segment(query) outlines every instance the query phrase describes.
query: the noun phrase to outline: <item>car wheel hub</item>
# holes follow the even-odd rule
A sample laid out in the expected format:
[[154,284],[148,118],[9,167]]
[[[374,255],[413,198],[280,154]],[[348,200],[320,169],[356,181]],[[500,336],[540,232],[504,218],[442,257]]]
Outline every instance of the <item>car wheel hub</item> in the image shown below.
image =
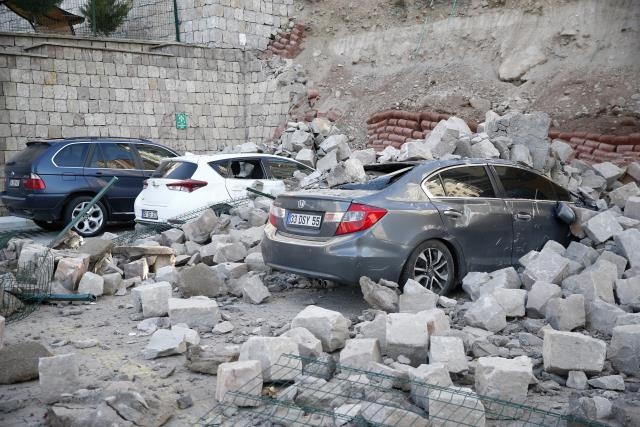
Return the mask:
[[414,267],[414,279],[426,288],[438,293],[442,291],[448,282],[449,274],[449,265],[443,253],[437,249],[433,248],[427,248],[417,257]]
[[[104,221],[104,215],[102,210],[97,205],[93,205],[74,227],[78,232],[87,234],[96,232],[102,225]],[[80,213],[90,202],[84,202],[77,205],[72,212],[72,218],[75,219]]]

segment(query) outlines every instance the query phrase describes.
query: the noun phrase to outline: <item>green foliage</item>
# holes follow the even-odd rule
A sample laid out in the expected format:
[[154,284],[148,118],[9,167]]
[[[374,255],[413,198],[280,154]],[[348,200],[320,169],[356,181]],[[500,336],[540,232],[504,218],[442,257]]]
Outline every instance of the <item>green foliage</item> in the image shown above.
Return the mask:
[[43,15],[47,12],[52,8],[60,5],[63,0],[16,0],[15,4],[20,8],[31,14],[31,22],[35,22],[38,16]]
[[132,6],[131,0],[88,0],[87,4],[80,9],[88,24],[92,31],[98,34],[106,36],[116,31],[126,18]]

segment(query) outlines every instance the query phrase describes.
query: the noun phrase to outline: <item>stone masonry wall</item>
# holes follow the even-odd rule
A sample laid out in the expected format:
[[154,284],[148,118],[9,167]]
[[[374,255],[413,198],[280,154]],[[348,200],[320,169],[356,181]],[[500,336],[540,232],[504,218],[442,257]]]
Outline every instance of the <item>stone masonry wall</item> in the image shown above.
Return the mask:
[[[61,37],[42,38],[26,35],[0,34],[0,77],[0,161],[2,165],[30,139],[82,136],[116,136],[148,138],[178,150],[199,153],[208,153],[248,141],[258,142],[271,136],[281,121],[285,120],[289,105],[288,89],[277,84],[251,52],[244,52],[238,49],[206,48],[178,44],[160,45],[138,42],[101,42]],[[188,115],[188,129],[176,129],[175,115],[179,111]]]
[[178,4],[181,36],[182,42],[229,47],[241,47],[240,34],[246,34],[246,48],[266,50],[270,37],[294,14],[294,0],[179,0]]

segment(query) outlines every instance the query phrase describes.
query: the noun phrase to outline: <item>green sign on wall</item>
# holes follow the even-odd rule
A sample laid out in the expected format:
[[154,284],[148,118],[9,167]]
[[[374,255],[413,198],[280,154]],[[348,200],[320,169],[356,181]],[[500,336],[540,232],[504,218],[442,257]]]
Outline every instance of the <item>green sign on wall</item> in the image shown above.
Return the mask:
[[188,127],[187,120],[187,114],[185,113],[176,113],[176,128],[179,129],[185,129]]

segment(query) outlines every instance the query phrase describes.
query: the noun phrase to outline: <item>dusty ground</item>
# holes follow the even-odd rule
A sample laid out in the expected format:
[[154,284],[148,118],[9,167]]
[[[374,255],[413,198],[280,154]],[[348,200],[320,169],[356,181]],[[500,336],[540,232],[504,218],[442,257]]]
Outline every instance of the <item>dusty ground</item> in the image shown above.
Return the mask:
[[[80,376],[86,388],[99,386],[101,382],[126,378],[159,395],[166,397],[166,401],[172,404],[183,394],[190,394],[195,404],[190,408],[176,411],[167,426],[191,425],[215,405],[213,397],[215,391],[216,377],[189,371],[184,365],[186,360],[184,355],[173,356],[150,360],[143,359],[142,352],[151,336],[140,336],[136,326],[138,322],[130,320],[129,316],[134,313],[130,295],[120,297],[114,296],[100,297],[97,303],[44,305],[29,317],[7,326],[5,340],[6,344],[35,340],[50,348],[55,354],[76,353],[79,357]],[[260,328],[277,329],[287,323],[308,304],[315,304],[325,308],[339,311],[348,317],[360,315],[365,306],[359,287],[337,287],[332,289],[313,288],[309,289],[294,288],[274,294],[270,301],[258,306],[247,304],[240,301],[223,306],[221,310],[237,328],[228,335],[201,334],[201,345],[224,343],[236,336],[251,336],[252,332],[261,335]],[[0,385],[0,401],[15,399],[24,402],[24,407],[13,412],[0,414],[0,426],[34,426],[43,424],[46,406],[39,402],[39,386],[37,381],[11,385]],[[99,346],[86,349],[76,349],[70,344],[59,347],[51,346],[61,341],[83,340],[89,338],[94,338],[101,342]],[[163,378],[173,370],[173,374]]]

